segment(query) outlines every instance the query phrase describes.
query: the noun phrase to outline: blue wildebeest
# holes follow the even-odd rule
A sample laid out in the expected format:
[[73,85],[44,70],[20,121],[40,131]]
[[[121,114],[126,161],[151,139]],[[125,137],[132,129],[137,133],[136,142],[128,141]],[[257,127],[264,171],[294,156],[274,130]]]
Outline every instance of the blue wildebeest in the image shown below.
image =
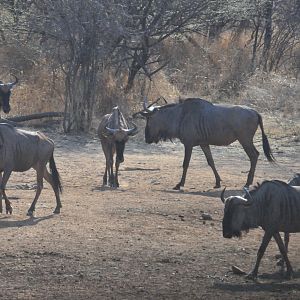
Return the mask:
[[[134,136],[137,132],[137,127],[133,122],[131,129],[129,124],[126,120],[118,107],[117,106],[113,108],[112,113],[104,115],[99,125],[98,130],[98,135],[100,139],[102,147],[106,160],[106,165],[104,174],[103,179],[103,185],[109,184],[109,186],[114,187],[119,187],[118,176],[119,165],[124,161],[124,155],[125,145],[129,138],[129,136]],[[114,155],[116,152],[115,175],[113,171]]]
[[[28,170],[31,168],[35,169],[37,174],[37,185],[36,194],[32,203],[28,211],[27,215],[32,216],[35,206],[43,187],[43,178],[52,185],[56,198],[56,207],[53,213],[60,213],[60,208],[62,207],[59,194],[62,190],[59,174],[57,170],[53,155],[54,149],[54,142],[48,138],[43,134],[39,132],[33,132],[17,129],[10,125],[5,123],[0,123],[0,177],[1,181],[0,194],[0,210],[2,213],[2,196],[4,197],[6,206],[6,213],[12,213],[12,208],[10,202],[7,197],[5,191],[6,185],[10,176],[13,171],[18,172],[23,172]],[[49,161],[50,173],[49,173],[46,166]]]
[[250,279],[256,279],[260,262],[269,243],[272,237],[274,237],[287,268],[287,277],[291,279],[293,271],[284,245],[279,232],[290,233],[300,232],[300,187],[291,186],[284,182],[276,180],[265,181],[250,192],[246,189],[246,194],[243,196],[231,196],[225,199],[224,194],[225,189],[222,191],[221,200],[225,204],[223,220],[223,238],[241,237],[243,231],[247,231],[260,226],[265,231],[262,242],[258,251],[255,265],[251,273],[247,274]]
[[176,104],[170,104],[159,107],[147,106],[144,100],[144,110],[139,113],[146,118],[145,139],[146,143],[157,143],[161,140],[173,139],[178,138],[184,144],[185,150],[183,165],[183,173],[180,182],[173,188],[177,190],[184,186],[187,172],[192,152],[193,146],[200,146],[206,157],[208,164],[212,169],[215,176],[216,183],[215,188],[220,187],[220,183],[221,179],[215,167],[214,161],[210,149],[210,145],[224,146],[232,143],[237,140],[239,141],[250,160],[251,166],[248,175],[246,187],[252,184],[259,153],[256,149],[253,143],[253,138],[259,124],[262,132],[263,149],[268,161],[273,162],[274,160],[267,137],[264,132],[263,124],[261,115],[254,110],[245,106],[213,104],[205,100],[195,98],[191,98]]
[[18,83],[18,79],[15,75],[15,81],[10,83],[6,83],[6,84],[1,81],[0,82],[0,105],[2,108],[3,112],[7,114],[10,110],[10,106],[9,102],[12,88]]

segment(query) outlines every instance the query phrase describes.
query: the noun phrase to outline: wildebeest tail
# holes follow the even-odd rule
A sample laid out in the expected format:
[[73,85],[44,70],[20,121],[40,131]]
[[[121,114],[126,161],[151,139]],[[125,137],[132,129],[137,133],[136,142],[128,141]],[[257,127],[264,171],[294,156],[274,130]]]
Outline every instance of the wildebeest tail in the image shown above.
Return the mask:
[[49,165],[53,180],[54,185],[62,194],[62,186],[60,178],[60,176],[56,167],[56,165],[54,159],[53,152],[49,161]]
[[272,153],[268,139],[264,131],[262,118],[260,114],[258,114],[259,121],[259,125],[261,129],[262,134],[263,150],[266,157],[269,162],[275,162],[275,159]]

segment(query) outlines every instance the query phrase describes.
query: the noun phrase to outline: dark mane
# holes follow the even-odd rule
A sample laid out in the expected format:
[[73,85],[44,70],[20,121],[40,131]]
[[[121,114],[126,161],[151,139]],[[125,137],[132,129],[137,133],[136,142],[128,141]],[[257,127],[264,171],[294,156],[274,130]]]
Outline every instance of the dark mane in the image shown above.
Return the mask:
[[257,183],[257,185],[253,187],[253,189],[249,191],[250,195],[255,195],[255,193],[261,189],[261,187],[268,183],[274,183],[274,184],[283,186],[288,187],[290,188],[290,184],[289,186],[286,182],[279,180],[265,180],[261,183]]
[[157,108],[160,110],[172,107],[178,105],[178,103],[169,103],[171,104],[167,104],[163,106]]
[[198,98],[188,98],[184,100],[183,99],[182,103],[187,102],[195,101],[204,102],[208,104],[212,105],[214,104],[209,101],[204,99]]

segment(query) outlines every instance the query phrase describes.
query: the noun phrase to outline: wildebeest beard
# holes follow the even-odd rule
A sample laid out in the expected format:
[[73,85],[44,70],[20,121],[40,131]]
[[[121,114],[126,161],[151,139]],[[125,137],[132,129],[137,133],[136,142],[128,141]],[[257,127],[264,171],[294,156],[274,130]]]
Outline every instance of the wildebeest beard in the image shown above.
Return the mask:
[[117,141],[115,142],[116,146],[116,158],[120,163],[124,161],[124,155],[123,157],[125,146],[125,141]]
[[156,140],[156,144],[157,143],[160,141],[167,141],[169,139],[171,142],[174,137],[170,135],[168,131],[163,129],[164,130],[160,130]]

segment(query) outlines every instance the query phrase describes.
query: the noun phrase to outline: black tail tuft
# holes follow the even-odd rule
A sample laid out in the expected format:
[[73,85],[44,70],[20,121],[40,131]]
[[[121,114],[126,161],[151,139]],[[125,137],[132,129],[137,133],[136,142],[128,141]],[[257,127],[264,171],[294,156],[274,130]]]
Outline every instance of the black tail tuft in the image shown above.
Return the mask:
[[268,139],[265,133],[264,132],[263,124],[261,115],[259,113],[258,115],[259,119],[259,123],[262,133],[263,150],[266,157],[269,162],[274,162],[276,161],[272,153]]
[[63,190],[60,178],[60,176],[56,167],[55,160],[54,162],[53,152],[52,155],[49,161],[49,165],[51,172],[55,188],[59,190],[60,193],[62,193],[62,189]]

